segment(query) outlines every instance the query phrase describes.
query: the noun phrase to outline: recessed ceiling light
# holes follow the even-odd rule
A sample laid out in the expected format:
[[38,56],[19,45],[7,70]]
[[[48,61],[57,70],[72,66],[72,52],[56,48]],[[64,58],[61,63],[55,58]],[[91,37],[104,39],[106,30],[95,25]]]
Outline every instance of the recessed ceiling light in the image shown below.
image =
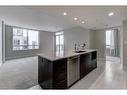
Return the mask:
[[75,17],[74,20],[78,20],[79,19]]
[[82,25],[83,24],[86,22],[82,21]]
[[66,16],[68,14],[65,12],[63,12],[63,15]]
[[109,16],[113,16],[114,14],[115,13],[111,12],[107,15]]

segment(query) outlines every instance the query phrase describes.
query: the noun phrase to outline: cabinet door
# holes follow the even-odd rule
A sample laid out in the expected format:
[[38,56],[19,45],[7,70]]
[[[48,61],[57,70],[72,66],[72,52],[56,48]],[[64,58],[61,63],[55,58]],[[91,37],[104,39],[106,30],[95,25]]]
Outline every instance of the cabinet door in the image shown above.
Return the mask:
[[38,65],[38,81],[40,85],[43,89],[51,89],[52,87],[52,62],[44,58],[40,57],[38,57],[38,62],[39,60]]
[[83,78],[89,71],[89,65],[90,67],[89,62],[89,54],[82,54],[80,57],[80,78]]
[[66,59],[61,59],[53,62],[53,88],[58,89],[63,89],[67,88],[67,59],[65,58]]
[[95,60],[92,60],[91,64],[92,62],[92,70],[96,68],[97,68],[97,59],[93,59]]
[[92,56],[91,60],[92,66],[92,70],[96,68],[97,66],[97,52],[95,51],[91,53],[91,58]]
[[91,53],[89,53],[87,57],[87,65],[88,63],[87,68],[87,72],[88,74],[91,70],[92,72],[93,65],[92,67],[91,57]]
[[91,58],[92,56],[91,60],[93,60],[97,59],[97,51],[93,51],[91,54]]

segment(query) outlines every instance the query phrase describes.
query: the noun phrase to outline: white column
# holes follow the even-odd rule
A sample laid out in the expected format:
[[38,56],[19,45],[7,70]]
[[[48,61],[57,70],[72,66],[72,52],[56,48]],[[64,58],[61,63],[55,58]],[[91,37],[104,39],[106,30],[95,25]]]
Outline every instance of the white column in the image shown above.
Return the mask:
[[2,63],[2,21],[0,21],[0,67]]
[[122,30],[123,34],[123,40],[122,38],[123,42],[123,61],[122,59],[123,63],[123,70],[127,71],[127,35],[126,37],[127,33],[127,20],[123,21],[123,23],[122,28],[123,26]]

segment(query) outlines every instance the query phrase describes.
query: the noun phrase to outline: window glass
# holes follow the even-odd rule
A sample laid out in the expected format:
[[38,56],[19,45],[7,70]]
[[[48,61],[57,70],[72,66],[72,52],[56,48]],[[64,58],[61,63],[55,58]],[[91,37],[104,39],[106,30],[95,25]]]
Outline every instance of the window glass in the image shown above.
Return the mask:
[[39,31],[29,30],[30,29],[16,28],[14,26],[13,31],[13,50],[21,50],[34,49],[38,49],[39,47],[39,38],[38,40],[39,36]]
[[37,49],[38,47],[37,46],[39,45],[38,38],[39,40],[38,35],[39,37],[38,31],[28,30],[28,41],[29,49]]
[[59,36],[56,36],[56,45],[59,45]]
[[63,35],[60,35],[60,44],[63,45],[64,43]]
[[56,37],[56,56],[63,56],[64,52],[64,37],[63,32],[57,32],[56,35],[55,39]]
[[106,48],[110,48],[110,47],[111,43],[110,45],[111,37],[111,30],[107,30],[106,33]]

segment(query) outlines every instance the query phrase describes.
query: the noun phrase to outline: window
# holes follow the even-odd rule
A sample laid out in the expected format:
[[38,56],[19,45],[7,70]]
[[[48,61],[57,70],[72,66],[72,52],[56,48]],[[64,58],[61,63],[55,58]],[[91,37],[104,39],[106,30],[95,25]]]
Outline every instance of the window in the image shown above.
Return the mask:
[[107,30],[106,33],[106,48],[114,48],[115,44],[115,42],[114,39],[115,41],[114,36],[115,38],[114,30]]
[[39,47],[39,40],[38,42],[39,36],[38,38],[39,34],[38,36],[38,31],[28,30],[28,49],[38,49]]
[[110,48],[111,42],[110,44],[111,38],[111,30],[107,30],[106,33],[106,48]]
[[64,52],[64,37],[63,32],[57,32],[56,34],[55,32],[56,44],[56,56],[63,56]]
[[39,49],[39,31],[32,30],[20,28],[15,28],[14,26],[13,31],[13,50],[22,50],[35,49]]

